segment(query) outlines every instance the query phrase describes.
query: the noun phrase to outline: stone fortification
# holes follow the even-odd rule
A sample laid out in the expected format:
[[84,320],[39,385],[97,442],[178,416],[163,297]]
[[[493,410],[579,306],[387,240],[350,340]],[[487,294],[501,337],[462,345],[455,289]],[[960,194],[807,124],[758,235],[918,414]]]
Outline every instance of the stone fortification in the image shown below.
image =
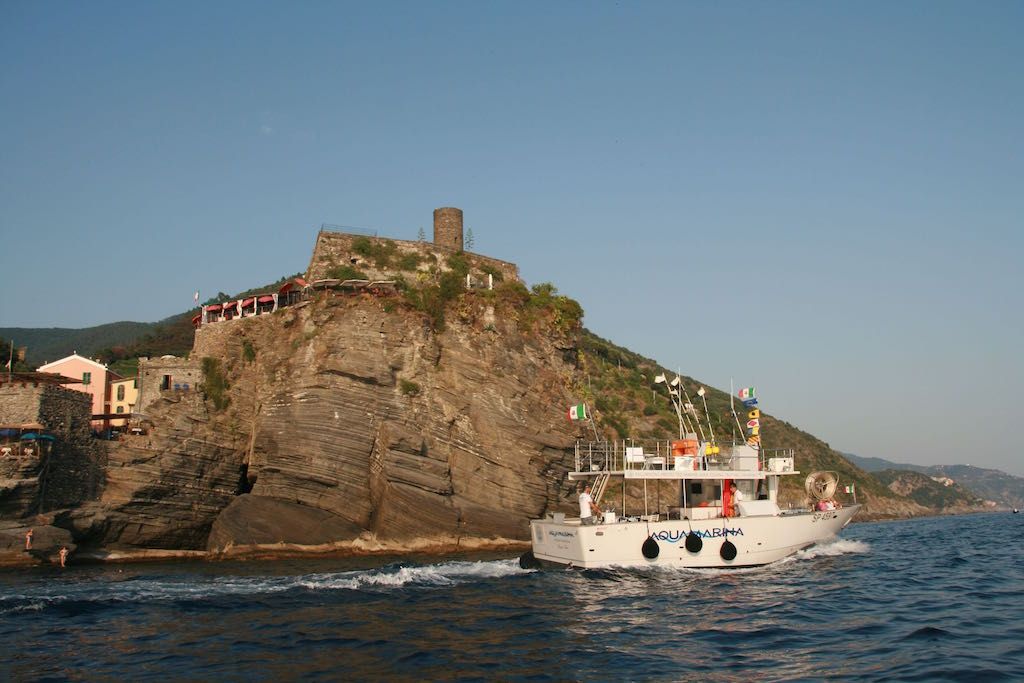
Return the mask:
[[[414,283],[418,277],[428,275],[432,269],[442,272],[449,270],[448,259],[455,251],[429,242],[397,240],[335,232],[321,231],[318,235],[306,276],[308,282],[332,277],[331,271],[341,266],[347,266],[363,273],[369,278],[375,280],[389,280],[402,277]],[[519,281],[518,267],[514,264],[484,256],[466,253],[466,258],[476,279],[484,283],[488,274],[496,273],[498,279],[509,281]],[[381,253],[389,253],[387,257],[380,257]]]
[[434,241],[435,245],[455,251],[462,251],[464,242],[463,227],[463,213],[461,209],[450,207],[443,207],[434,210],[433,216],[434,222]]

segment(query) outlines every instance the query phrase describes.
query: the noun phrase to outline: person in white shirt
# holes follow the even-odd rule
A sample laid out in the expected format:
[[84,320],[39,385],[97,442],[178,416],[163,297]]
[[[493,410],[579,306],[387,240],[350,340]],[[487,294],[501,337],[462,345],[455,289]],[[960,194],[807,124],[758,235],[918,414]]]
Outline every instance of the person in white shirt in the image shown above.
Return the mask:
[[598,524],[601,513],[599,507],[595,504],[591,495],[591,489],[590,485],[585,485],[583,492],[579,496],[580,516],[581,524],[587,525]]
[[735,482],[730,482],[729,489],[730,489],[731,511],[730,517],[738,516],[738,506],[744,499],[743,492],[739,491]]

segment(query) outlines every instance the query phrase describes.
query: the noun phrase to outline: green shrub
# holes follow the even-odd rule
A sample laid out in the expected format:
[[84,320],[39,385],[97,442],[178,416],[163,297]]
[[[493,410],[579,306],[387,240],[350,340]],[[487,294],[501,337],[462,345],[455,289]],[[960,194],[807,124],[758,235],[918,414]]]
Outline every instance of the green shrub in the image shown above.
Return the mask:
[[342,280],[350,280],[355,279],[360,280],[364,280],[368,279],[367,275],[361,271],[348,265],[333,266],[327,273],[328,277],[330,278]]
[[415,382],[403,379],[400,382],[400,390],[403,395],[410,396],[417,396],[420,392],[420,385]]
[[414,252],[410,252],[402,255],[397,262],[397,267],[403,271],[412,271],[417,269],[422,260],[421,254]]
[[370,239],[367,237],[360,236],[353,240],[352,245],[353,251],[365,257],[369,257],[373,250],[373,245]]
[[451,271],[463,278],[470,273],[470,265],[464,253],[462,252],[457,252],[447,257],[447,264]]
[[230,399],[226,394],[229,384],[221,366],[220,360],[212,357],[203,357],[202,362],[203,381],[201,389],[204,393],[213,403],[215,410],[224,410],[230,404]]
[[254,361],[256,357],[256,351],[251,341],[247,339],[243,340],[242,353],[243,358],[245,361],[250,363]]
[[486,264],[479,266],[480,271],[488,275],[492,276],[495,283],[499,283],[503,281],[503,275],[501,271],[493,266]]

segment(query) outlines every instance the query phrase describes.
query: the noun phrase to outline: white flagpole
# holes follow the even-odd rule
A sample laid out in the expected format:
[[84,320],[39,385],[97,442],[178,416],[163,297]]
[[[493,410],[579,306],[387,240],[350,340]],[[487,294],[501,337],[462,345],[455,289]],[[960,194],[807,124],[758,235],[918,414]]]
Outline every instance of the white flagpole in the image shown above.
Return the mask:
[[740,437],[743,438],[743,442],[746,443],[743,427],[742,427],[735,409],[734,404],[735,392],[733,382],[733,378],[730,378],[730,406],[733,417],[739,432]]

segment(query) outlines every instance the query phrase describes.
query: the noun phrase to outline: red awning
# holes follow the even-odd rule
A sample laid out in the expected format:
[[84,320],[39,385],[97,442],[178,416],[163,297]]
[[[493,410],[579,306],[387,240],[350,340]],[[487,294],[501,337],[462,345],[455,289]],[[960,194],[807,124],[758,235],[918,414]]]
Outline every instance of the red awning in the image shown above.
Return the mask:
[[283,294],[293,290],[298,290],[307,286],[306,280],[297,277],[281,286],[279,290],[279,294]]
[[255,300],[255,298],[248,298],[244,300],[243,299],[242,304],[241,304],[243,308],[247,307],[253,304]]
[[192,322],[195,323],[199,322],[201,318],[201,314],[198,314],[192,317]]
[[274,297],[270,295],[263,295],[258,298],[258,302],[261,303],[271,303],[274,301]]
[[208,311],[213,312],[220,311],[222,308],[221,304],[217,303],[219,304],[212,304],[206,307],[205,310]]
[[237,301],[231,301],[223,304],[223,309],[226,310],[228,309],[237,307]]

